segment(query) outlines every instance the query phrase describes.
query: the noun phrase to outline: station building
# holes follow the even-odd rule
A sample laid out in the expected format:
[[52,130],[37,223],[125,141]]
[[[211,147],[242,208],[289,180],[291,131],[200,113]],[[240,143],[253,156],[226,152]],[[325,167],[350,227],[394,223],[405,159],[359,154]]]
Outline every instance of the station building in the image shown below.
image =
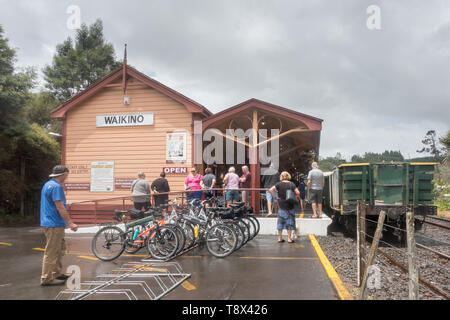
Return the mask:
[[[112,216],[111,210],[120,204],[127,205],[123,197],[130,196],[130,185],[140,171],[144,172],[148,181],[154,181],[164,170],[172,191],[183,191],[184,180],[194,165],[202,172],[207,164],[194,164],[194,124],[201,123],[201,133],[214,127],[224,135],[224,150],[226,149],[227,129],[279,129],[279,168],[294,175],[307,172],[311,161],[318,159],[322,120],[299,112],[256,99],[251,99],[215,114],[202,105],[127,65],[126,58],[122,66],[99,80],[52,111],[50,116],[62,120],[61,162],[69,168],[70,174],[65,183],[66,196],[72,217],[78,223],[97,223]],[[242,164],[247,164],[252,172],[252,188],[260,188],[260,164],[249,162],[249,145],[255,141],[245,142],[246,158],[234,164],[239,175]],[[229,165],[224,160],[211,165],[220,185]],[[252,195],[252,204],[258,214],[260,202],[260,193],[255,191]],[[93,220],[92,211],[103,212],[105,218]]]

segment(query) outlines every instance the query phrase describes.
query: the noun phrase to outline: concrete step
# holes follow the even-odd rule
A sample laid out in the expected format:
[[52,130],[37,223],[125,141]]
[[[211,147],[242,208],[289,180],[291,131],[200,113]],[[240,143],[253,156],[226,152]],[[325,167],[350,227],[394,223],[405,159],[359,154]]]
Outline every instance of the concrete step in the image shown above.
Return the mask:
[[[313,234],[319,236],[327,236],[327,230],[328,226],[332,223],[332,219],[327,216],[323,215],[322,218],[312,218],[308,217],[298,218],[295,219],[296,223],[296,235],[302,235]],[[264,217],[262,218],[257,218],[260,223],[260,234],[271,235],[277,235],[277,217]]]
[[[307,216],[302,218],[296,217],[296,235],[302,235],[313,234],[319,236],[327,236],[327,228],[333,221],[327,216],[323,214],[322,218],[311,218]],[[277,216],[273,217],[265,217],[257,218],[260,223],[260,230],[259,234],[266,235],[277,235]],[[64,231],[69,234],[78,234],[89,233],[93,234],[97,232],[101,227],[97,226],[90,226],[86,227],[81,227],[75,232],[71,231],[69,228]],[[119,223],[118,227],[124,229],[124,225]]]

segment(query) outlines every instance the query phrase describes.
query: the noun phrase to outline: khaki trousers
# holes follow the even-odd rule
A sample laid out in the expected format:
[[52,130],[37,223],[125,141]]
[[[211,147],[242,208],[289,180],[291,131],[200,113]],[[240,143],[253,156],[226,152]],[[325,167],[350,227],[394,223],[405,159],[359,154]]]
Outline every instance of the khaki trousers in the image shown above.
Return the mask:
[[62,267],[61,260],[65,253],[66,247],[64,238],[65,232],[65,227],[55,228],[49,227],[45,227],[44,231],[46,238],[46,244],[42,267],[41,283],[46,283],[50,282],[63,273],[61,273]]

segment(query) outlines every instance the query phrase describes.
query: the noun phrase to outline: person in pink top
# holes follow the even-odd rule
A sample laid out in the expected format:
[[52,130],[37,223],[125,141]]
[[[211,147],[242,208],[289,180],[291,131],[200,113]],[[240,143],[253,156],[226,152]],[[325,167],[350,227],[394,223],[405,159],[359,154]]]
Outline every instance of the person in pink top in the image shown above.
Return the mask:
[[225,175],[224,180],[225,190],[226,188],[225,198],[227,205],[228,208],[230,204],[236,202],[234,201],[239,201],[239,184],[240,180],[238,175],[235,173],[235,169],[234,167],[230,167],[227,174]]
[[195,167],[193,167],[190,174],[185,178],[184,184],[185,190],[188,190],[193,191],[187,194],[187,200],[189,201],[193,199],[201,199],[202,195],[202,188],[200,184],[201,181],[203,177],[202,175],[198,173]]

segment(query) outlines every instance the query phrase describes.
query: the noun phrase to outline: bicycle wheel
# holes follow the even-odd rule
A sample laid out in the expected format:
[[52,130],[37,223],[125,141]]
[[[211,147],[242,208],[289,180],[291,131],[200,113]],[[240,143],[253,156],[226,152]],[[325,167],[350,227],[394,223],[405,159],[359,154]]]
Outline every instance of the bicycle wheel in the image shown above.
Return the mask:
[[209,229],[206,234],[206,245],[209,252],[216,257],[222,258],[227,256],[231,254],[235,250],[237,243],[237,237],[235,231],[230,227],[224,224],[216,224]]
[[162,260],[171,258],[176,253],[178,246],[178,237],[176,231],[171,227],[166,225],[166,226],[156,229],[152,235],[147,239],[147,248],[151,256],[156,259]]
[[189,222],[185,220],[180,220],[179,219],[178,224],[183,230],[185,235],[185,244],[184,248],[187,249],[193,246],[196,240],[195,235],[194,226]]
[[225,222],[226,225],[232,227],[235,232],[237,236],[237,245],[235,251],[239,250],[244,244],[245,234],[244,236],[244,231],[241,226],[234,222]]
[[255,224],[252,220],[247,217],[243,217],[242,219],[248,223],[249,227],[250,234],[249,241],[253,239],[256,235],[256,228]]
[[256,229],[256,234],[255,236],[259,234],[260,228],[260,223],[258,219],[254,216],[252,215],[248,215],[247,218],[248,218],[255,223]]
[[249,240],[251,235],[250,232],[250,228],[247,222],[241,219],[238,219],[234,221],[241,227],[244,233],[244,243],[242,244],[246,244]]
[[185,234],[182,228],[179,226],[175,224],[170,224],[170,228],[171,226],[175,231],[177,235],[178,239],[178,244],[177,249],[175,253],[176,256],[178,254],[184,249],[185,245],[185,238],[186,240]]
[[111,261],[115,259],[120,256],[123,252],[125,248],[126,238],[126,234],[119,227],[113,226],[108,226],[99,230],[94,236],[92,240],[91,247],[93,254],[99,259],[105,261]]

